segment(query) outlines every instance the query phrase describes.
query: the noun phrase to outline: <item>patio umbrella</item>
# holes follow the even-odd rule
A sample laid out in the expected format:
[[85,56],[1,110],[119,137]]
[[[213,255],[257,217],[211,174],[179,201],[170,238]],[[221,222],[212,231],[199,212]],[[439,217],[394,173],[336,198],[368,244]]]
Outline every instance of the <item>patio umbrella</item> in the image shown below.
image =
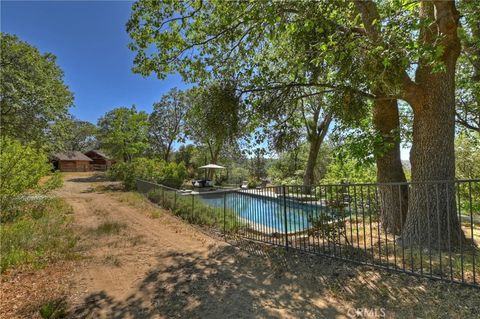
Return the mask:
[[205,165],[198,168],[205,169],[225,169],[225,167],[219,165],[213,164],[207,164],[209,165]]
[[207,164],[209,165],[205,165],[198,168],[207,169],[225,169],[225,167],[219,165],[213,164]]

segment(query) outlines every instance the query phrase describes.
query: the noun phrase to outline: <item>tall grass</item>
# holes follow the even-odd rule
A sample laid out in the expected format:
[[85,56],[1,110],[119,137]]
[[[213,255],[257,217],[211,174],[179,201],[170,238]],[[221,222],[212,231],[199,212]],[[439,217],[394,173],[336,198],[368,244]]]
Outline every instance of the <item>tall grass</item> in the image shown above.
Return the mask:
[[74,248],[76,244],[76,238],[72,231],[71,220],[72,207],[67,204],[63,199],[55,198],[47,198],[35,202],[25,203],[18,207],[15,218],[1,224],[0,235],[1,244],[0,247],[0,271],[3,272],[8,269],[17,267],[23,265],[31,265],[35,267],[42,267],[51,262],[63,259],[68,259],[74,257]]
[[210,226],[229,231],[233,231],[240,227],[239,222],[235,219],[235,215],[233,211],[227,208],[224,213],[223,208],[217,208],[208,206],[200,200],[197,196],[176,194],[175,191],[155,189],[148,192],[146,195],[148,199],[164,208],[172,211],[176,215],[189,222],[190,223],[205,226]]

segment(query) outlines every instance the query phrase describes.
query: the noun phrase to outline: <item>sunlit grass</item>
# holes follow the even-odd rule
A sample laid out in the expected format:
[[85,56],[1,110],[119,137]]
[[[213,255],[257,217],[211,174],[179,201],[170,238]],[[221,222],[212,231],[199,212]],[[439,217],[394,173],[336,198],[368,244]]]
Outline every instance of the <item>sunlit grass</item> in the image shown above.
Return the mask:
[[10,268],[14,268],[23,265],[31,265],[35,267],[42,267],[51,262],[63,259],[69,259],[75,257],[75,249],[77,239],[73,233],[71,223],[72,219],[71,214],[73,209],[62,199],[55,198],[44,200],[40,203],[33,206],[26,205],[18,208],[21,212],[15,220],[7,223],[1,224],[1,241],[0,252],[1,256],[0,267],[2,272]]

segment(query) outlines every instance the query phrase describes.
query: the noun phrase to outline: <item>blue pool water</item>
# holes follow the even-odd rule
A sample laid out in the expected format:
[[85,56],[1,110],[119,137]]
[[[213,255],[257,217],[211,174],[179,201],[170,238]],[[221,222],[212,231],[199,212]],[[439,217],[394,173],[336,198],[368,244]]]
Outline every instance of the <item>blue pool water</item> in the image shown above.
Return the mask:
[[[289,232],[296,232],[304,230],[310,227],[309,219],[313,216],[319,216],[325,209],[317,205],[313,205],[287,200],[285,206],[282,198],[274,198],[258,196],[242,193],[234,192],[225,194],[225,207],[234,211],[237,217],[240,217],[243,222],[251,222],[249,226],[263,232],[285,232],[285,207],[286,205],[287,228]],[[224,194],[203,194],[199,197],[206,205],[223,209],[224,205]]]

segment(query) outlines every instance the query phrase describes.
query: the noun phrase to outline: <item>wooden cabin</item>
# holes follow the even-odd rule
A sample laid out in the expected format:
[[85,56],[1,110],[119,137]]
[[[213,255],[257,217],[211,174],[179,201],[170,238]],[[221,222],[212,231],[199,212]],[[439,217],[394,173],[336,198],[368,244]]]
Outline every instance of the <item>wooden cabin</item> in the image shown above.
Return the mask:
[[89,151],[84,154],[91,159],[92,159],[91,165],[91,169],[97,171],[105,171],[109,169],[114,162],[114,160],[113,160],[105,154],[104,153],[97,150],[93,150]]
[[82,153],[77,151],[70,151],[72,152],[58,153],[51,155],[51,160],[55,168],[63,172],[82,172],[91,171],[90,167],[92,159],[88,157]]

